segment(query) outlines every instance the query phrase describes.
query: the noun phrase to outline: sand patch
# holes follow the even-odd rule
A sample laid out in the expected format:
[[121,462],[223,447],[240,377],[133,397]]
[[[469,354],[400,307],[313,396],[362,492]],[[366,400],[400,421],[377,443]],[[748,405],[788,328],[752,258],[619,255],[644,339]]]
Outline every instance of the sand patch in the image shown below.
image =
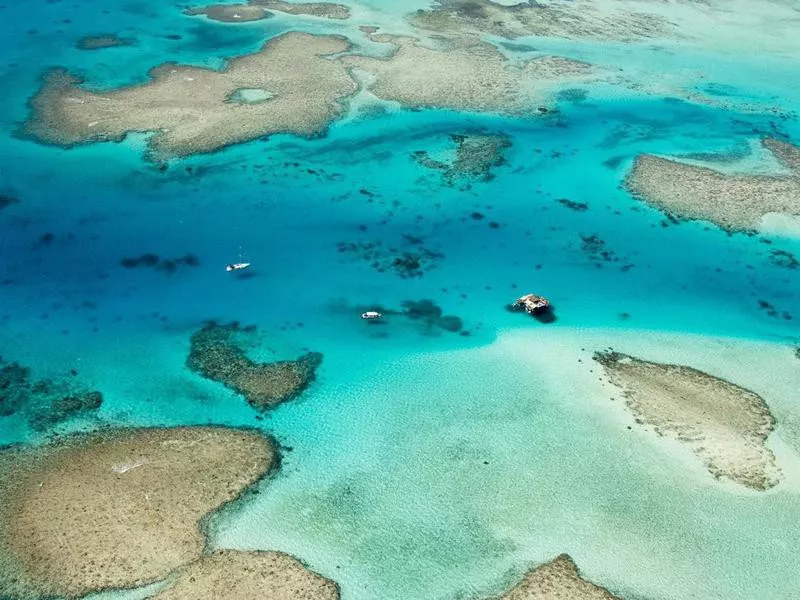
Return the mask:
[[764,146],[773,153],[780,162],[794,171],[791,175],[755,175],[723,173],[710,168],[692,165],[647,154],[638,156],[626,180],[629,191],[637,198],[664,212],[679,218],[709,221],[728,231],[752,231],[760,228],[765,217],[773,213],[800,216],[800,148],[775,140],[769,139],[763,141]]
[[236,324],[222,325],[211,323],[194,333],[191,338],[187,366],[204,377],[214,380],[243,395],[251,406],[259,410],[266,410],[299,396],[314,381],[316,370],[322,360],[322,354],[312,352],[304,354],[295,360],[258,363],[247,357],[242,347],[240,337],[243,332]]
[[250,600],[256,598],[275,600],[338,600],[339,596],[336,584],[307,569],[295,558],[281,552],[244,552],[229,550],[222,550],[203,557],[178,571],[175,582],[152,598],[159,600],[213,600],[223,598],[227,600]]
[[561,554],[552,561],[539,566],[528,572],[520,582],[501,596],[499,600],[619,600],[619,596],[614,596],[606,590],[587,581],[581,577],[575,564],[570,556],[566,554]]
[[589,64],[561,57],[545,56],[519,62],[511,62],[493,45],[466,38],[439,41],[440,47],[434,48],[425,46],[413,38],[380,34],[370,34],[372,41],[394,45],[392,56],[385,59],[361,56],[346,56],[341,59],[343,63],[369,73],[372,79],[365,85],[377,98],[399,102],[406,106],[416,108],[433,107],[457,110],[517,114],[537,113],[537,104],[548,103],[554,84],[572,80],[583,80],[594,71]]
[[417,11],[408,17],[410,24],[419,29],[441,33],[460,33],[467,32],[488,34],[509,39],[525,36],[559,37],[574,39],[633,41],[662,36],[669,32],[674,32],[674,26],[661,16],[635,10],[630,6],[621,5],[617,7],[601,6],[587,0],[555,0],[545,3],[528,2],[524,1],[507,6],[488,0],[438,0],[431,9]]
[[755,393],[723,380],[686,366],[650,362],[615,352],[595,353],[594,359],[602,365],[611,382],[622,389],[627,405],[639,422],[654,427],[657,433],[670,436],[686,444],[705,464],[708,470],[717,478],[726,478],[756,490],[765,490],[777,484],[779,475],[772,452],[764,446],[767,437],[774,427],[774,419],[763,399]]
[[[22,132],[39,141],[65,146],[94,141],[122,140],[129,131],[153,131],[148,147],[155,157],[164,158],[214,151],[228,145],[280,132],[306,136],[318,135],[343,111],[339,102],[357,90],[342,62],[328,59],[330,55],[345,51],[350,47],[346,39],[336,36],[322,36],[293,32],[270,40],[260,52],[230,60],[224,72],[168,63],[152,69],[150,82],[106,92],[92,92],[79,87],[80,80],[59,68],[46,75],[42,87],[31,100],[33,111]],[[271,95],[267,101],[253,104],[230,102],[229,98],[239,89],[263,89]]]
[[162,579],[176,568],[200,557],[206,539],[197,524],[204,515],[233,499],[277,464],[278,456],[274,443],[256,432],[210,427],[184,427],[172,429],[143,429],[119,430],[68,437],[54,444],[32,449],[14,448],[0,454],[0,597],[41,598],[55,596],[77,597],[101,589],[134,587]]

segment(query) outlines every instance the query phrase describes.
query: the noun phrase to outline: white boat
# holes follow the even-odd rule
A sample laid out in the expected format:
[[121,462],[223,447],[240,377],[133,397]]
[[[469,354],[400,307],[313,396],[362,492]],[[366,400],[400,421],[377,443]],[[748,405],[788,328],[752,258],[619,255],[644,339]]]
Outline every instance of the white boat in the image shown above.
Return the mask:
[[236,263],[228,264],[226,267],[226,271],[230,272],[232,271],[241,270],[247,268],[252,264],[248,262],[246,263]]
[[372,320],[379,319],[383,316],[382,313],[375,311],[368,311],[361,314],[361,318],[365,320]]

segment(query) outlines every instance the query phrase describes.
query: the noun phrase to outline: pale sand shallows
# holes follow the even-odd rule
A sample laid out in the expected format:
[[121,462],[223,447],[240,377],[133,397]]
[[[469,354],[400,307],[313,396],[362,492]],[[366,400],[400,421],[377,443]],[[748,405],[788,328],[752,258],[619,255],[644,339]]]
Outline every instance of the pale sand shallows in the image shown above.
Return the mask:
[[528,572],[520,582],[501,596],[499,600],[619,600],[619,597],[613,595],[606,590],[582,579],[575,564],[569,555],[561,554],[552,561],[537,567]]
[[611,382],[622,389],[627,405],[639,422],[652,426],[657,433],[673,437],[689,446],[715,477],[726,478],[756,490],[765,490],[777,484],[779,474],[773,453],[764,445],[767,437],[774,427],[774,419],[762,398],[755,393],[723,380],[686,366],[650,362],[615,352],[596,353],[594,359],[601,364]]
[[464,40],[439,41],[444,46],[437,49],[426,47],[413,38],[378,34],[370,35],[373,41],[393,44],[395,48],[391,57],[384,59],[361,56],[346,56],[341,59],[344,63],[371,74],[374,80],[368,84],[368,89],[379,98],[399,102],[410,107],[433,107],[460,110],[496,112],[509,114],[530,113],[535,112],[537,103],[547,102],[554,83],[585,78],[594,71],[588,64],[560,57],[545,56],[518,63],[512,63],[494,46],[487,43]]
[[337,584],[307,569],[296,559],[284,553],[273,552],[221,550],[205,556],[179,570],[172,584],[163,591],[153,596],[154,600],[252,600],[259,597],[268,600],[339,600]]
[[764,140],[764,145],[787,167],[795,170],[793,174],[786,176],[774,176],[721,173],[710,168],[691,165],[647,154],[638,156],[626,180],[627,187],[635,197],[667,213],[679,218],[705,220],[731,231],[751,231],[759,228],[765,216],[772,213],[800,215],[800,148],[775,140]]
[[[349,49],[349,41],[337,36],[322,36],[293,32],[270,40],[260,52],[231,60],[224,71],[168,64],[152,69],[150,82],[107,92],[90,92],[78,86],[78,80],[62,70],[51,71],[46,77],[42,87],[32,100],[32,113],[22,132],[40,141],[66,146],[85,142],[122,139],[131,131],[155,132],[149,141],[150,151],[157,159],[213,151],[225,146],[280,132],[308,136],[319,134],[342,112],[341,100],[355,92],[357,87],[343,63],[326,57]],[[252,104],[229,101],[230,96],[242,89],[264,89],[270,98],[266,101]]]
[[[509,7],[489,0],[438,0],[430,10],[419,10],[409,16],[409,23],[420,29],[444,33],[457,33],[468,32],[485,33],[511,39],[528,35],[582,39],[630,41],[662,36],[669,32],[675,34],[675,27],[663,17],[633,10],[631,6],[622,5],[607,12],[588,0],[555,0],[545,3],[528,2],[522,1]],[[615,3],[602,7],[607,8]]]
[[32,449],[18,448],[0,452],[0,598],[38,598],[56,596],[81,596],[100,589],[133,587],[165,578],[174,569],[200,557],[206,540],[199,523],[206,514],[231,500],[277,465],[278,456],[275,442],[253,431],[210,427],[184,427],[172,429],[131,429],[68,437],[55,444]]

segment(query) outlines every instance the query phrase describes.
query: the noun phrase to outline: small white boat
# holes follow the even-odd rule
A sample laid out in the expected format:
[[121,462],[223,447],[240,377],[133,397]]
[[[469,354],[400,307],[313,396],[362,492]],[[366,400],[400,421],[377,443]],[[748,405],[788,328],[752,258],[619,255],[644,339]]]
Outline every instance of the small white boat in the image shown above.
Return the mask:
[[382,313],[375,311],[368,311],[361,314],[361,318],[365,320],[372,320],[379,319],[383,316]]
[[246,263],[236,263],[228,264],[226,267],[226,271],[230,272],[232,271],[241,270],[247,268],[252,264],[248,262]]

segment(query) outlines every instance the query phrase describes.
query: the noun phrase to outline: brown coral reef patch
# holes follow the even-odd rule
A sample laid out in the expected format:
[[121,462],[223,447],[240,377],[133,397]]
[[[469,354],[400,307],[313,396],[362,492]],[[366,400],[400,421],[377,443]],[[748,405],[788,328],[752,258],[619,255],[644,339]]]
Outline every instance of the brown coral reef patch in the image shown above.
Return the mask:
[[114,47],[135,45],[134,39],[120,37],[114,34],[102,34],[104,35],[85,36],[78,40],[76,47],[81,50],[96,50]]
[[774,139],[767,139],[761,143],[772,152],[781,163],[793,171],[788,175],[756,175],[723,173],[706,167],[696,166],[647,154],[638,156],[626,181],[627,187],[635,197],[662,211],[679,218],[709,221],[728,231],[751,231],[760,228],[764,217],[771,213],[780,213],[800,217],[800,148]]
[[229,23],[256,21],[272,17],[270,10],[295,15],[305,15],[338,20],[343,20],[349,18],[351,12],[347,6],[339,4],[321,2],[301,3],[291,3],[278,0],[250,0],[248,4],[218,4],[188,8],[183,12],[188,15],[203,15],[212,20]]
[[71,436],[53,444],[31,449],[13,448],[0,452],[0,596],[16,598],[77,597],[100,589],[133,587],[163,579],[176,568],[201,557],[205,540],[197,522],[212,510],[233,499],[277,464],[278,454],[274,443],[257,432],[213,427],[183,427],[172,429],[130,429]]
[[[80,80],[57,68],[46,75],[42,87],[32,99],[32,114],[23,127],[23,133],[38,140],[63,146],[95,141],[121,140],[130,131],[154,132],[148,143],[155,157],[165,158],[214,151],[227,145],[251,140],[276,133],[291,133],[309,137],[320,133],[343,111],[339,101],[355,92],[356,86],[343,63],[327,58],[349,49],[349,42],[341,37],[292,32],[270,40],[260,52],[230,60],[223,71],[167,63],[151,70],[149,82],[105,92],[93,92],[79,87]],[[258,103],[229,102],[239,89],[264,90],[268,99]]]
[[774,455],[764,444],[774,425],[774,419],[763,399],[753,392],[690,367],[650,362],[616,352],[595,353],[594,359],[602,365],[611,382],[622,390],[628,407],[639,422],[653,427],[658,434],[670,436],[687,445],[704,463],[709,471],[717,478],[726,478],[756,490],[765,490],[777,484],[778,476]]
[[475,179],[485,181],[492,179],[492,170],[496,167],[505,164],[505,152],[512,145],[508,136],[501,134],[487,134],[474,133],[470,134],[453,134],[449,136],[455,146],[455,156],[449,160],[442,160],[431,157],[429,153],[423,150],[414,152],[413,157],[419,164],[427,168],[441,170],[445,182],[449,185],[453,185],[458,179]]
[[566,554],[561,554],[550,562],[539,566],[529,571],[520,582],[501,596],[499,600],[622,600],[617,596],[612,594],[606,590],[582,578],[572,558]]
[[512,5],[506,5],[488,0],[438,0],[431,9],[417,11],[409,16],[410,23],[419,29],[441,33],[483,33],[511,39],[524,36],[560,37],[574,39],[633,41],[662,36],[668,32],[674,34],[675,27],[661,16],[632,10],[626,6],[615,7],[604,12],[609,6],[600,7],[588,0],[555,0],[545,3],[522,1]]
[[295,360],[260,363],[248,358],[240,343],[242,331],[237,324],[221,325],[211,323],[192,334],[187,366],[204,377],[219,382],[238,393],[242,394],[253,407],[259,410],[267,410],[285,401],[296,398],[314,381],[316,370],[322,360],[322,354],[313,352],[307,353]]
[[439,40],[440,47],[434,48],[426,46],[414,38],[381,34],[369,34],[372,41],[394,45],[393,53],[387,59],[354,55],[346,56],[341,59],[345,64],[370,73],[373,79],[367,85],[368,89],[379,98],[398,102],[406,106],[418,108],[431,107],[470,111],[494,112],[508,114],[537,114],[536,105],[548,101],[553,84],[577,79],[582,80],[593,73],[593,69],[589,64],[561,57],[545,56],[518,62],[509,61],[494,45],[465,38]]
[[284,553],[272,552],[221,550],[205,556],[181,569],[169,587],[154,596],[154,600],[215,600],[221,598],[228,600],[249,600],[261,598],[272,600],[339,600],[337,584],[307,569],[296,559]]
[[187,8],[183,13],[192,16],[203,15],[212,20],[228,23],[249,22],[266,19],[272,16],[267,10],[260,6],[244,4],[229,4],[224,5],[213,5],[198,7]]

